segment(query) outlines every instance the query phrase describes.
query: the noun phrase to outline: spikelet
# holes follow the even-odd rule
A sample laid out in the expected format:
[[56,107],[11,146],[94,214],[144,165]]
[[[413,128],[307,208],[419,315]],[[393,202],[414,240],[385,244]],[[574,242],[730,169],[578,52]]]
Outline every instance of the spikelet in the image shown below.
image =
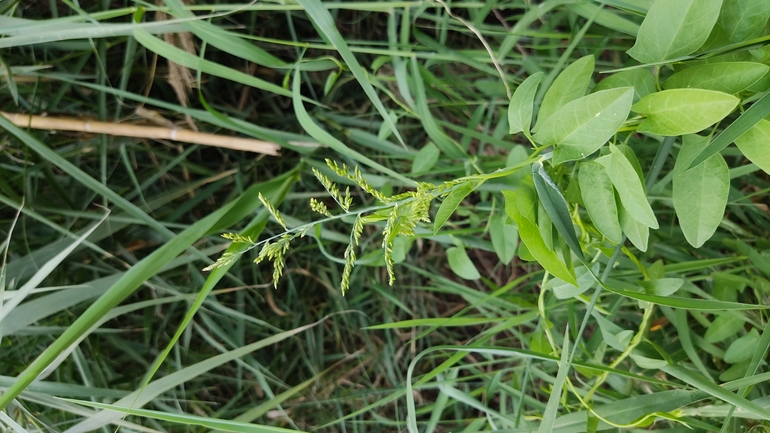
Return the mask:
[[258,196],[259,199],[265,207],[277,222],[286,230],[288,230],[287,226],[285,222],[276,208],[270,203],[268,199],[263,196],[261,191]]

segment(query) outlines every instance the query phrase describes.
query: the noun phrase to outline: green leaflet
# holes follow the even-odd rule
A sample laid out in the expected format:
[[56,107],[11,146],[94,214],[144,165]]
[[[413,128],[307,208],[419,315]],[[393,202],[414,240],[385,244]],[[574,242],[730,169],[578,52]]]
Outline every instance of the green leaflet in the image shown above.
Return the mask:
[[710,343],[716,343],[724,340],[734,335],[744,328],[745,321],[742,317],[731,314],[719,314],[716,318],[709,326],[704,335],[705,340]]
[[743,154],[747,158],[767,173],[770,173],[770,121],[762,119],[754,126],[745,133],[735,140],[735,143]]
[[739,338],[732,343],[726,351],[724,357],[724,361],[733,364],[748,361],[752,358],[753,353],[756,346],[759,341],[760,337],[756,329],[751,329],[748,334]]
[[521,239],[527,247],[527,251],[532,255],[545,270],[564,281],[574,285],[578,285],[575,276],[565,265],[559,258],[557,254],[546,247],[540,234],[537,226],[530,221],[521,214],[517,205],[517,199],[518,191],[525,188],[520,187],[515,194],[513,191],[503,191],[505,198],[505,205],[506,213],[516,222]]
[[770,113],[770,93],[767,93],[750,107],[733,122],[702,151],[693,161],[690,167],[694,167],[704,161],[709,157],[725,148],[732,142],[737,140]]
[[462,201],[473,191],[473,184],[470,182],[466,182],[450,192],[442,202],[437,212],[434,222],[434,234],[438,232],[443,225],[454,212]]
[[622,236],[614,190],[611,182],[604,168],[599,163],[587,161],[579,165],[578,179],[582,198],[591,221],[596,229],[607,239],[616,244],[621,242]]
[[511,224],[506,224],[507,215],[503,214],[493,217],[490,221],[490,236],[493,248],[502,264],[508,265],[514,257],[519,237],[517,227]]
[[544,121],[551,117],[556,111],[567,103],[585,95],[587,88],[590,83],[591,77],[594,70],[594,58],[591,54],[579,59],[564,69],[557,77],[544,96],[538,114],[535,132],[539,131]]
[[541,423],[536,433],[552,433],[554,429],[554,425],[558,412],[565,383],[571,366],[569,356],[569,325],[567,325],[564,334],[564,338],[558,372],[553,385],[553,389],[546,405]]
[[698,248],[704,244],[715,232],[723,217],[729,193],[730,181],[729,169],[723,157],[718,153],[713,155],[701,164],[688,170],[693,158],[708,145],[708,137],[703,137],[696,135],[684,135],[683,144],[676,161],[672,183],[672,195],[674,208],[679,219],[680,225],[686,239],[693,247]]
[[595,160],[604,166],[607,173],[620,198],[622,205],[633,219],[653,229],[658,229],[658,224],[656,218],[647,200],[643,184],[634,169],[632,165],[623,153],[615,145],[610,145],[611,154]]
[[557,164],[567,161],[581,159],[596,151],[614,135],[627,117],[631,108],[634,92],[632,87],[604,90],[567,103],[542,123],[538,133],[532,139],[537,142],[546,145],[555,145],[553,163]]
[[516,89],[511,99],[508,110],[509,134],[515,134],[523,131],[526,135],[530,135],[530,130],[534,108],[534,101],[538,86],[543,76],[543,72],[539,72],[530,76],[521,83]]
[[439,158],[440,152],[438,148],[431,142],[429,142],[416,154],[411,167],[411,174],[428,172],[435,165]]
[[634,87],[634,93],[633,102],[635,103],[645,96],[656,91],[656,81],[654,76],[649,69],[631,69],[633,70],[622,71],[605,78],[596,85],[592,90],[593,93],[603,90],[625,87]]
[[462,278],[469,280],[475,280],[481,277],[476,267],[468,256],[464,248],[456,247],[450,247],[446,252],[449,265],[451,269],[454,273]]
[[640,27],[635,45],[627,51],[630,56],[643,63],[655,63],[673,59],[693,53],[706,41],[717,20],[722,4],[722,0],[656,0],[652,5]]
[[637,128],[637,132],[646,132],[666,136],[673,136],[696,133],[716,123],[731,113],[739,103],[739,99],[729,94],[710,90],[698,89],[672,89],[651,94],[643,98],[631,107],[632,111],[646,115],[646,117]]
[[753,62],[722,62],[710,64],[695,65],[676,73],[667,79],[662,85],[664,89],[687,88],[696,88],[717,91],[730,94],[736,94],[746,89],[759,80],[767,73],[770,68],[764,64]]
[[660,296],[670,296],[679,290],[684,283],[684,280],[679,278],[660,278],[647,281],[641,281],[637,284],[645,290],[645,293]]
[[741,42],[762,36],[762,32],[765,25],[770,17],[770,2],[763,0],[724,0],[717,23],[725,35],[733,42]]
[[623,231],[634,246],[636,246],[641,252],[646,252],[649,238],[649,227],[633,219],[626,209],[621,205],[618,210],[620,225]]
[[539,199],[554,226],[565,241],[572,252],[582,261],[584,260],[583,254],[574,229],[568,205],[566,200],[557,186],[546,172],[542,163],[538,161],[532,167],[533,172],[532,176]]

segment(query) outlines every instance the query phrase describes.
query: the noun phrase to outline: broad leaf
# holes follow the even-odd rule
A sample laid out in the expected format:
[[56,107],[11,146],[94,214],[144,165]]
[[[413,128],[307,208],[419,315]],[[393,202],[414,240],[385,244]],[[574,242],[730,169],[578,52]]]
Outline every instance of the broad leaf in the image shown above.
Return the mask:
[[706,64],[693,66],[676,73],[666,80],[662,85],[664,89],[687,88],[697,88],[717,91],[730,94],[735,94],[744,90],[755,83],[767,73],[770,68],[760,63],[750,62],[720,62],[722,63]]
[[506,212],[516,223],[518,227],[521,239],[527,247],[527,251],[531,254],[544,269],[558,278],[573,285],[578,285],[574,275],[559,258],[557,254],[546,247],[541,237],[537,226],[530,221],[521,214],[517,205],[517,199],[518,191],[515,193],[511,191],[503,191],[505,198],[505,206]]
[[672,89],[651,94],[643,98],[630,109],[635,112],[646,115],[646,117],[637,128],[637,132],[646,132],[659,135],[672,136],[696,133],[718,122],[732,112],[739,103],[739,99],[729,94],[710,90],[698,89]]
[[766,0],[724,0],[717,23],[721,28],[726,36],[733,42],[742,42],[762,36],[763,30],[770,16],[770,3]]
[[618,210],[620,224],[623,231],[634,246],[638,248],[641,252],[646,252],[648,246],[649,234],[649,227],[635,220],[631,216],[621,205]]
[[[548,281],[543,287],[545,289],[552,289],[556,298],[559,299],[568,299],[579,295],[592,288],[596,281],[594,277],[585,266],[579,266],[575,270],[578,285],[574,285],[563,281],[561,279],[555,278]],[[595,265],[593,270],[596,274],[599,270],[597,265]]]
[[603,90],[625,87],[634,87],[634,93],[633,102],[635,103],[645,96],[656,91],[656,83],[655,76],[647,69],[631,69],[633,70],[622,71],[605,78],[596,85],[592,90],[593,93]]
[[453,272],[462,278],[469,280],[474,280],[480,278],[480,275],[476,267],[468,256],[464,248],[454,247],[450,247],[446,252],[449,265]]
[[552,163],[557,164],[567,161],[584,158],[597,150],[613,136],[626,119],[631,108],[634,93],[633,88],[627,87],[601,91],[570,102],[563,106],[552,116],[541,124],[539,131],[533,138],[536,142],[546,145],[556,145]]
[[535,187],[544,209],[549,216],[554,226],[565,241],[574,254],[583,262],[583,254],[574,229],[569,208],[566,200],[557,186],[546,172],[542,163],[538,161],[533,166],[533,178]]
[[592,54],[579,59],[564,69],[557,77],[544,96],[538,112],[537,123],[535,131],[539,131],[543,125],[543,122],[552,116],[555,112],[566,104],[585,95],[586,91],[591,79],[594,69],[594,58]]
[[650,228],[657,229],[658,223],[646,197],[644,186],[634,170],[632,165],[623,153],[616,146],[610,145],[611,154],[596,160],[603,165],[613,185],[617,191],[623,206],[632,218]]
[[506,224],[507,215],[503,214],[490,219],[490,236],[493,248],[502,264],[508,265],[514,257],[519,238],[517,227],[511,224]]
[[691,167],[698,165],[714,154],[720,151],[736,140],[756,125],[766,116],[770,113],[770,93],[767,93],[758,101],[753,104],[731,124],[718,136],[693,160]]
[[422,173],[429,171],[439,159],[440,153],[439,149],[431,142],[429,142],[418,152],[413,161],[411,169],[411,174]]
[[582,198],[591,221],[596,229],[605,237],[615,244],[620,243],[622,236],[614,190],[611,182],[605,170],[601,165],[594,162],[584,162],[579,165],[578,179]]
[[675,293],[682,287],[684,280],[677,278],[661,278],[647,281],[640,281],[638,284],[646,291],[644,293],[661,296],[669,296]]
[[457,187],[448,194],[441,204],[437,212],[434,222],[434,234],[438,232],[443,225],[454,212],[462,201],[473,191],[473,185],[471,182],[467,182]]
[[770,121],[762,119],[752,128],[735,140],[735,143],[746,158],[766,172],[770,174]]
[[543,76],[541,71],[530,76],[521,83],[514,93],[511,99],[508,110],[509,134],[515,134],[523,131],[527,135],[529,135],[531,126],[534,108],[534,101],[538,86]]
[[729,169],[723,157],[718,153],[713,155],[701,164],[691,169],[687,170],[694,157],[704,148],[708,145],[708,137],[703,137],[696,135],[685,135],[683,139],[683,144],[675,165],[672,183],[672,195],[674,208],[679,219],[680,226],[686,239],[693,247],[698,248],[704,244],[715,232],[723,217],[729,193],[730,181]]
[[748,361],[752,358],[752,356],[760,337],[756,329],[751,329],[751,331],[746,335],[739,338],[732,343],[726,351],[724,357],[724,361],[733,364]]
[[710,343],[716,343],[724,340],[734,335],[742,329],[746,321],[741,316],[730,314],[722,314],[717,316],[715,320],[710,324],[704,335],[705,340]]
[[640,27],[635,45],[626,53],[642,63],[655,63],[673,59],[693,53],[706,41],[717,20],[723,0],[656,0],[652,5]]

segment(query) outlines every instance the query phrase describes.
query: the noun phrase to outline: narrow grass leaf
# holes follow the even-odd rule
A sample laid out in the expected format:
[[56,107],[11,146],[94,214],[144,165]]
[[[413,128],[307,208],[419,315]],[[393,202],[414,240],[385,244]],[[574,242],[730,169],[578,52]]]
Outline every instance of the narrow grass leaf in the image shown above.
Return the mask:
[[[302,326],[267,337],[253,343],[242,346],[235,349],[212,357],[181,369],[154,381],[147,386],[135,391],[113,403],[113,405],[134,408],[140,408],[165,392],[224,364],[235,360],[260,349],[273,345],[318,325],[321,321]],[[98,413],[83,420],[66,430],[66,433],[83,433],[93,431],[122,418],[122,414],[113,412],[104,411]]]
[[[136,41],[149,50],[168,60],[183,66],[208,74],[223,78],[282,96],[291,97],[292,93],[288,90],[282,87],[245,73],[202,58],[185,51],[161,40],[142,29],[136,29],[133,34]],[[306,101],[315,103],[316,102],[308,100]]]
[[742,254],[746,256],[753,266],[770,278],[770,259],[769,259],[750,246],[742,240],[736,240],[735,242],[738,249]]
[[765,420],[770,420],[770,410],[760,406],[757,404],[735,394],[719,386],[698,374],[683,367],[667,365],[661,368],[662,371],[696,388],[709,394],[714,397],[734,405]]
[[565,104],[552,116],[542,123],[538,133],[532,139],[541,144],[555,146],[553,164],[584,158],[597,150],[613,136],[626,119],[632,106],[634,91],[630,86],[621,88],[605,90],[585,96]]
[[460,204],[473,190],[474,186],[472,182],[465,182],[454,189],[444,198],[435,216],[434,221],[433,233],[436,234],[455,211]]
[[406,147],[405,142],[396,126],[370,82],[367,74],[364,70],[338,30],[335,20],[320,0],[296,0],[315,24],[317,28],[334,47],[338,52],[347,65],[350,71],[362,87],[365,93],[385,122],[390,128],[401,144]]
[[416,58],[412,58],[410,63],[415,92],[416,103],[415,110],[421,121],[425,131],[436,146],[450,158],[467,158],[461,147],[447,136],[439,127],[428,106],[426,88],[422,76],[421,67],[418,63]]
[[620,243],[622,236],[614,190],[611,182],[604,168],[596,162],[586,161],[579,164],[578,181],[580,186],[581,196],[587,212],[594,226],[602,235],[615,244]]
[[377,170],[409,185],[413,185],[415,183],[401,174],[376,162],[364,155],[348,147],[339,140],[317,125],[308,113],[303,103],[303,99],[300,92],[301,79],[299,70],[295,70],[292,84],[293,106],[298,121],[304,130],[315,139],[343,155]]
[[550,217],[551,221],[568,246],[581,262],[585,260],[574,229],[568,204],[558,187],[549,176],[541,162],[536,162],[532,167],[532,175],[539,200],[546,212]]
[[643,63],[654,63],[681,57],[695,52],[707,39],[719,16],[722,0],[656,0],[650,8],[638,31],[636,42],[632,48],[627,51],[630,56]]
[[558,372],[551,391],[541,423],[536,433],[552,433],[554,429],[554,425],[557,415],[561,400],[561,397],[570,367],[569,358],[569,324],[564,333],[564,339]]
[[584,96],[593,74],[595,61],[593,55],[588,55],[579,59],[568,66],[558,75],[546,92],[544,96],[537,115],[537,124],[534,131],[537,132],[543,127],[543,123],[547,120],[562,107],[568,103]]
[[693,310],[710,311],[728,310],[730,311],[751,310],[770,309],[770,306],[713,300],[654,295],[622,289],[610,280],[605,283],[602,283],[602,287],[611,292],[634,299],[649,302],[660,305],[676,308],[680,308]]
[[722,220],[729,195],[730,183],[729,169],[723,157],[718,153],[713,155],[701,164],[691,169],[687,170],[695,156],[701,152],[708,144],[708,138],[695,135],[684,135],[683,144],[675,164],[672,182],[672,193],[673,205],[680,223],[680,227],[687,241],[695,248],[701,247],[714,233]]
[[534,109],[534,101],[538,86],[544,74],[543,72],[538,72],[525,79],[516,89],[510,101],[508,109],[509,134],[514,134],[522,132],[529,136]]
[[164,412],[153,410],[141,409],[118,406],[118,405],[70,399],[64,400],[81,405],[100,409],[118,414],[134,415],[145,418],[152,419],[190,426],[198,426],[210,429],[221,431],[241,433],[279,433],[298,432],[297,430],[293,430],[276,427],[252,424],[243,422],[226,420],[182,413]]

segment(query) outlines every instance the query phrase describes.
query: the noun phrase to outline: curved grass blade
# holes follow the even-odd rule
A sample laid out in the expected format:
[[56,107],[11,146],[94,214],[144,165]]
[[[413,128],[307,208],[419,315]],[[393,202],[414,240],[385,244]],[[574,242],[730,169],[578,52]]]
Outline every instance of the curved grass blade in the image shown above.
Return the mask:
[[536,433],[552,433],[555,421],[560,403],[561,397],[568,373],[570,369],[569,356],[569,323],[565,330],[561,358],[559,362],[559,369],[552,389],[553,389],[547,403],[546,408],[543,414],[543,419]]
[[393,120],[388,113],[382,102],[369,81],[367,74],[361,66],[353,53],[350,49],[342,36],[337,29],[334,19],[329,12],[319,0],[296,0],[304,9],[306,13],[315,24],[317,28],[325,37],[337,50],[354,76],[362,87],[364,91],[383,119],[402,145],[406,148],[405,142],[398,130]]
[[731,124],[704,149],[694,158],[688,169],[697,166],[716,153],[719,152],[741,136],[758,123],[762,119],[770,113],[770,91],[756,102]]
[[377,170],[409,185],[414,185],[413,181],[398,173],[376,162],[364,155],[348,147],[319,126],[314,122],[305,108],[303,103],[303,99],[300,93],[300,71],[295,69],[292,86],[293,104],[297,119],[302,127],[310,136],[343,155]]
[[176,413],[164,412],[153,410],[129,408],[115,405],[95,402],[70,399],[64,399],[67,401],[89,407],[103,409],[104,411],[137,416],[190,426],[194,425],[226,432],[251,433],[280,433],[297,432],[297,430],[293,430],[276,427],[260,425],[236,421],[225,420],[182,413]]

